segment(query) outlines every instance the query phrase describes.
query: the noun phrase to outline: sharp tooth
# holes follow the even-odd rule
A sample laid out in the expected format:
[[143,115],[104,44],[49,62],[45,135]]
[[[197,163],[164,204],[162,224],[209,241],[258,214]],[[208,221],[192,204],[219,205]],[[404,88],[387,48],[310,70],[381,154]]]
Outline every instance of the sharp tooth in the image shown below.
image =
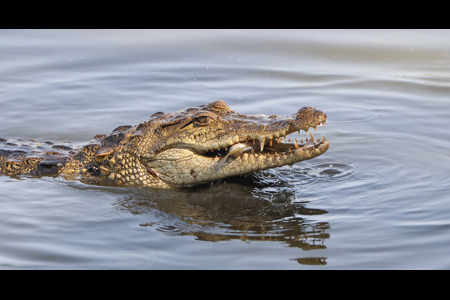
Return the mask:
[[272,146],[273,140],[271,139],[270,138],[269,145]]
[[294,143],[295,149],[298,149],[299,147],[299,146],[296,139],[295,138]]
[[264,138],[258,141],[260,141],[260,151],[262,152],[264,148],[265,140]]
[[314,142],[314,137],[311,131],[310,132],[311,138]]
[[317,131],[317,126],[313,127],[316,133]]
[[256,142],[255,138],[254,140],[253,138],[253,144],[257,143]]

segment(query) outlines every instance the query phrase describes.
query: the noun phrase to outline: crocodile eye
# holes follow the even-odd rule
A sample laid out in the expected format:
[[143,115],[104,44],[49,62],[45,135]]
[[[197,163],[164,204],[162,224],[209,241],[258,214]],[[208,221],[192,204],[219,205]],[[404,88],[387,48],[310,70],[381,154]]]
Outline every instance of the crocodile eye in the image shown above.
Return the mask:
[[196,123],[204,125],[205,124],[209,123],[210,119],[210,117],[208,116],[200,116],[198,117],[197,117],[195,121],[196,121]]
[[193,123],[198,126],[204,126],[212,124],[217,118],[215,115],[209,112],[204,112],[200,114],[199,114],[194,118]]

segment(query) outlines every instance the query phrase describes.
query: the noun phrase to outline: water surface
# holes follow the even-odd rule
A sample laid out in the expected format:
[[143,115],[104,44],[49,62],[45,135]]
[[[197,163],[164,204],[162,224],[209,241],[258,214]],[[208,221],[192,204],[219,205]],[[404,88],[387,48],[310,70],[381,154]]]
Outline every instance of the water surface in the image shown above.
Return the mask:
[[0,30],[0,138],[84,144],[97,134],[110,132],[119,125],[134,125],[158,111],[170,112],[220,99],[225,99],[231,109],[247,114],[292,115],[302,106],[311,105],[328,113],[327,125],[317,132],[330,140],[331,147],[324,155],[309,161],[181,191],[121,188],[82,181],[71,181],[60,178],[0,177],[0,268],[7,269],[450,269],[450,160],[450,100],[450,31],[446,30]]

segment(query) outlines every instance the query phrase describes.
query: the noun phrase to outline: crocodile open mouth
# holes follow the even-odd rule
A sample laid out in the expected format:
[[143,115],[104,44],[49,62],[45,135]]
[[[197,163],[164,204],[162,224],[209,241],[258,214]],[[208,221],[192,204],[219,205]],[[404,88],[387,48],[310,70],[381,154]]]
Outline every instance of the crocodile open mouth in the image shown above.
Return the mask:
[[[306,140],[288,137],[292,132],[280,137],[268,139],[251,139],[247,138],[235,143],[229,147],[209,150],[202,154],[203,155],[219,161],[215,169],[218,170],[232,161],[237,158],[245,158],[246,161],[251,155],[253,159],[260,157],[277,158],[275,157],[283,158],[303,152],[317,152],[315,156],[324,152],[328,149],[329,142],[324,136],[316,139],[311,131],[308,132],[305,139]],[[322,122],[319,126],[323,126]]]
[[312,150],[327,142],[326,138],[322,137],[319,139],[315,139],[311,131],[310,133],[310,137],[306,137],[305,141],[301,138],[299,142],[296,138],[292,140],[286,136],[262,142],[263,141],[252,139],[243,141],[236,143],[229,147],[218,149],[213,149],[208,151],[203,154],[205,156],[221,158],[231,154],[234,157],[242,155],[243,153],[262,154],[280,154],[287,153],[298,150],[304,151],[308,150]]

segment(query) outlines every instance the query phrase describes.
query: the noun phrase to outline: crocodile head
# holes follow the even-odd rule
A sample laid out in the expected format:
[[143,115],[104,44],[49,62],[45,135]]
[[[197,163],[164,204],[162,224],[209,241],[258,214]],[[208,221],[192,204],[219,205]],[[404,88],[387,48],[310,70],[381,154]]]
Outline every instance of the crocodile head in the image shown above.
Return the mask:
[[118,150],[109,162],[108,178],[127,185],[148,186],[165,188],[191,186],[254,171],[289,165],[321,155],[329,148],[329,141],[324,138],[315,139],[311,131],[305,140],[290,140],[288,135],[301,130],[305,131],[326,124],[326,114],[311,107],[303,107],[290,117],[267,116],[261,115],[254,116],[246,115],[230,110],[225,101],[219,100],[199,107],[189,108],[172,114],[156,113],[148,121],[141,123],[130,130],[128,139]]

